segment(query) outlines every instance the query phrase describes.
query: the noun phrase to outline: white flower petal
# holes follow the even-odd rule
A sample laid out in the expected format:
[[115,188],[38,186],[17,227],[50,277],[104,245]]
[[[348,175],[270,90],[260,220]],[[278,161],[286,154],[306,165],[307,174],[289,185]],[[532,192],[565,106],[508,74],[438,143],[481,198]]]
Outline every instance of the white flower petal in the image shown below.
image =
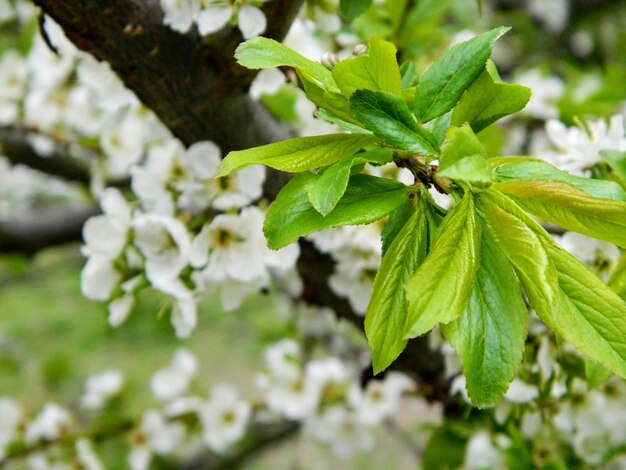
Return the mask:
[[232,10],[228,7],[212,7],[202,10],[197,16],[197,23],[198,29],[201,35],[204,36],[218,31],[228,23],[232,15]]
[[240,8],[238,19],[238,24],[244,38],[244,39],[248,39],[254,36],[256,36],[264,32],[266,28],[267,22],[266,18],[263,12],[258,8],[246,5],[245,5]]

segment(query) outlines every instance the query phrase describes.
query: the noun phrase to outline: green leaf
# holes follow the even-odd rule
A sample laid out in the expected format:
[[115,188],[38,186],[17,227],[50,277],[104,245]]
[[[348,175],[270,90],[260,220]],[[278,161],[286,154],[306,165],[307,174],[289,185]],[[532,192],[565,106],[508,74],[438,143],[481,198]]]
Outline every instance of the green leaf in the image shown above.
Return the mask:
[[626,192],[620,185],[615,182],[574,176],[553,166],[547,162],[539,159],[527,157],[499,157],[490,159],[489,162],[495,170],[497,180],[502,182],[511,181],[530,181],[535,180],[560,181],[571,185],[593,197],[622,201],[626,201]]
[[282,86],[279,90],[272,94],[265,93],[261,95],[261,101],[266,108],[277,118],[282,121],[289,123],[296,123],[301,119],[295,107],[299,94],[295,86]]
[[482,234],[480,262],[471,296],[465,312],[453,322],[442,326],[443,333],[458,352],[467,381],[467,390],[473,404],[479,407],[489,406],[504,394],[513,378],[522,359],[527,329],[527,309],[521,295],[519,284],[512,268],[506,257],[488,231],[484,230]]
[[349,20],[353,20],[364,13],[372,5],[372,0],[340,0],[340,12],[343,17]]
[[412,114],[403,99],[392,94],[384,92],[377,92],[366,90],[357,90],[350,99],[350,108],[354,116],[377,136],[393,147],[426,156],[435,157],[439,152],[437,141],[431,133],[417,124]]
[[334,124],[347,131],[353,134],[372,134],[370,131],[350,122],[345,121],[326,109],[322,108],[315,112],[315,117],[322,119],[330,123]]
[[451,124],[451,113],[449,112],[431,120],[428,124],[428,128],[435,138],[439,145],[443,144],[445,140],[446,136]]
[[511,28],[500,27],[477,36],[465,42],[455,45],[443,54],[426,70],[418,84],[415,100],[415,109],[417,117],[422,121],[426,122],[451,110],[459,100],[464,92],[484,70],[486,62],[490,55],[492,47],[496,40]]
[[415,86],[418,80],[418,73],[416,65],[413,62],[407,61],[400,66],[401,82],[402,89],[411,88],[409,87]]
[[550,258],[544,245],[545,239],[550,237],[544,229],[511,200],[495,190],[490,189],[478,194],[478,207],[485,220],[486,228],[497,242],[515,269],[527,295],[532,305],[537,311],[553,309],[556,303],[558,286],[556,269]]
[[256,164],[263,164],[279,170],[291,172],[300,172],[329,165],[361,149],[374,146],[376,140],[372,135],[358,134],[331,134],[325,135],[298,138],[239,151],[230,152],[223,160],[215,178],[226,176],[231,173]]
[[537,312],[544,322],[565,340],[569,342],[582,352],[622,377],[626,377],[626,303],[613,292],[610,288],[573,256],[559,247],[551,239],[546,242],[549,255],[557,270],[559,287],[558,308]]
[[366,175],[356,175],[351,177],[344,195],[333,211],[324,217],[314,209],[309,200],[306,187],[316,176],[311,173],[303,173],[290,181],[280,192],[266,214],[264,230],[270,248],[279,249],[312,232],[342,225],[354,225],[369,224],[389,214],[406,200],[412,189],[394,180]]
[[459,128],[452,128],[451,135],[448,144],[443,152],[440,160],[439,171],[441,171],[456,164],[459,160],[472,155],[479,155],[486,159],[486,152],[482,144],[472,130],[467,124]]
[[411,277],[425,257],[428,243],[428,228],[425,213],[427,209],[424,203],[420,202],[409,219],[394,239],[383,258],[375,278],[372,296],[365,317],[365,329],[372,352],[372,360],[375,375],[389,366],[405,348],[407,341],[404,337],[404,328],[407,317],[407,302],[405,293],[401,286]]
[[424,451],[421,464],[421,468],[431,470],[448,470],[461,468],[465,459],[467,443],[468,439],[446,426],[435,429],[432,433]]
[[622,252],[622,254],[617,264],[614,268],[611,274],[609,281],[609,285],[613,291],[617,293],[621,297],[626,301],[626,252]]
[[452,165],[445,168],[444,170],[438,171],[437,176],[449,178],[453,181],[461,181],[469,183],[478,187],[485,187],[493,183],[493,172],[491,167],[485,158],[481,155],[473,155],[463,158],[457,161]]
[[377,149],[367,152],[359,153],[339,161],[330,166],[320,173],[307,185],[306,189],[310,202],[317,211],[324,216],[331,212],[343,195],[346,189],[352,167],[357,165],[371,162],[377,164],[382,164],[390,162],[393,157],[393,151],[390,149]]
[[330,71],[319,63],[309,60],[286,46],[274,40],[259,36],[246,41],[239,45],[235,52],[235,57],[239,64],[250,69],[262,69],[283,66],[294,67],[299,74],[318,84],[322,88],[332,91],[338,91],[337,87]]
[[332,70],[332,74],[337,85],[344,95],[348,98],[358,89],[389,92],[400,96],[402,91],[400,71],[396,59],[396,47],[391,43],[377,37],[369,39],[367,52],[359,56],[341,61]]
[[515,268],[531,303],[538,315],[554,332],[590,357],[621,376],[626,377],[626,304],[605,284],[574,257],[558,246],[550,236],[508,198],[491,190],[479,194],[479,206],[487,225]]
[[479,260],[479,248],[481,227],[475,213],[474,202],[471,194],[466,193],[462,201],[449,213],[429,254],[411,278],[405,285],[405,289],[409,306],[407,321],[405,328],[405,338],[411,338],[426,333],[438,323],[449,323],[461,315],[468,302],[474,282]]
[[620,151],[605,150],[599,152],[604,161],[608,163],[620,180],[626,185],[626,152]]
[[358,124],[350,112],[348,100],[341,94],[339,90],[333,91],[320,87],[316,82],[309,79],[301,74],[299,74],[307,98],[320,108],[324,109],[338,118],[348,123]]
[[501,83],[496,73],[492,71],[490,65],[494,66],[490,60],[486,68],[464,94],[453,111],[452,124],[458,126],[468,122],[476,133],[503,117],[519,111],[525,107],[531,97],[531,89],[520,85]]
[[585,375],[587,386],[589,390],[596,388],[610,378],[613,374],[610,370],[606,369],[603,365],[596,361],[585,357],[584,366],[585,364]]
[[538,181],[511,182],[495,183],[494,188],[510,196],[523,208],[541,219],[554,223],[568,230],[576,231],[585,235],[614,243],[622,247],[626,247],[626,202],[594,198],[566,183],[551,181]]
[[387,223],[381,232],[382,250],[382,255],[384,256],[395,238],[403,227],[404,227],[408,220],[415,211],[415,209],[413,201],[409,199],[404,203],[392,212],[390,214]]

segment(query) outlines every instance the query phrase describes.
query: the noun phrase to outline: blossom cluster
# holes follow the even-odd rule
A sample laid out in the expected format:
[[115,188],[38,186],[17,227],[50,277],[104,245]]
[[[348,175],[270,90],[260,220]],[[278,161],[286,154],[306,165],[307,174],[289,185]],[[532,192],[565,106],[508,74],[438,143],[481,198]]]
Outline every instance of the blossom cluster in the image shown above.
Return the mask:
[[[154,455],[165,456],[175,453],[185,454],[185,444],[193,441],[199,423],[201,441],[215,454],[228,454],[246,434],[252,422],[269,423],[284,420],[300,422],[305,435],[324,445],[328,445],[338,455],[348,455],[355,450],[372,450],[375,440],[373,430],[395,416],[402,405],[402,396],[414,390],[414,383],[409,377],[399,373],[390,373],[384,379],[370,381],[364,389],[360,386],[355,362],[328,356],[305,361],[301,345],[294,340],[286,339],[269,346],[264,352],[265,368],[256,381],[260,397],[247,400],[234,386],[224,383],[215,383],[208,393],[196,393],[202,386],[198,383],[199,361],[188,349],[180,348],[174,354],[170,364],[156,371],[151,377],[150,388],[157,405],[151,407],[129,428],[124,427],[111,431],[129,433],[130,443],[128,466],[134,470],[148,469]],[[123,393],[124,377],[120,370],[107,370],[86,379],[80,410],[72,410],[50,402],[35,416],[29,418],[16,401],[7,397],[0,398],[0,462],[11,454],[17,443],[34,449],[26,456],[29,468],[50,468],[54,465],[62,465],[67,455],[51,444],[40,449],[36,446],[44,442],[61,446],[74,442],[73,459],[89,470],[105,468],[95,449],[89,431],[81,431],[82,422],[106,412],[115,413],[109,406],[111,400]],[[82,435],[80,439],[73,440],[73,435]]]
[[163,23],[175,31],[182,33],[188,33],[195,23],[201,36],[205,36],[218,31],[229,24],[236,23],[245,39],[261,34],[265,31],[267,23],[265,15],[259,7],[265,0],[258,0],[233,2],[222,0],[161,0],[160,5],[164,12]]

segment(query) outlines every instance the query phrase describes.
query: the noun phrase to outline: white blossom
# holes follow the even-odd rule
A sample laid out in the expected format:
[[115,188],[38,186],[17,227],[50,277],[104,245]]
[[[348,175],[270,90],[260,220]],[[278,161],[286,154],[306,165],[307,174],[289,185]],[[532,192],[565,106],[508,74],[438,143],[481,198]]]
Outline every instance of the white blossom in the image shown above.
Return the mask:
[[151,378],[151,388],[152,392],[157,399],[167,402],[172,400],[186,393],[192,380],[197,375],[198,365],[197,360],[191,352],[184,348],[180,348],[175,352],[170,366],[158,370]]
[[12,442],[17,438],[18,427],[22,420],[22,411],[18,404],[12,399],[5,397],[0,397],[0,463],[3,459],[6,446]]
[[252,409],[250,403],[241,399],[236,389],[226,383],[213,386],[210,399],[200,406],[198,413],[203,429],[203,440],[211,450],[220,453],[225,451],[244,436],[249,423]]
[[197,16],[198,30],[202,36],[208,35],[218,31],[228,24],[232,15],[232,11],[230,7],[226,6],[212,6],[209,8],[204,8],[199,12]]
[[88,439],[82,438],[76,441],[76,450],[78,459],[81,465],[84,470],[104,470],[104,466],[99,458],[93,449],[93,444]]
[[557,118],[558,114],[556,104],[563,94],[565,90],[565,86],[562,80],[555,76],[546,76],[538,69],[530,69],[515,75],[515,82],[530,88],[532,92],[529,102],[520,113],[541,119]]
[[113,327],[117,327],[124,323],[130,314],[135,301],[134,296],[128,294],[114,299],[110,302],[108,307],[109,313],[108,322]]
[[503,457],[499,452],[492,442],[490,434],[485,431],[479,431],[471,437],[467,445],[464,468],[469,470],[473,469],[496,468],[505,468]]
[[321,413],[306,420],[306,432],[317,440],[330,446],[334,454],[341,458],[346,458],[352,455],[355,451],[360,452],[370,452],[374,450],[376,441],[369,428],[361,426],[361,424],[355,420],[354,415],[341,406],[332,406],[325,410]]
[[349,394],[348,401],[355,410],[355,416],[357,423],[367,426],[374,426],[391,417],[397,412],[402,394],[415,388],[414,382],[407,376],[401,373],[392,371],[388,373],[383,380],[370,380],[364,390],[357,384],[353,385]]
[[595,164],[601,162],[600,150],[607,150],[626,151],[626,133],[624,125],[624,117],[619,114],[612,116],[608,123],[603,120],[591,121],[587,123],[587,131],[577,127],[567,127],[559,121],[551,120],[546,123],[546,130],[548,138],[556,150],[546,150],[539,155],[554,165],[575,175],[582,176],[589,176],[589,168]]
[[69,412],[65,409],[53,403],[48,403],[34,420],[29,423],[26,429],[25,439],[29,443],[34,443],[40,440],[53,440],[58,438],[66,432],[68,427],[72,423],[72,418]]
[[9,50],[3,54],[0,60],[0,124],[7,125],[13,122],[17,118],[18,108],[18,103],[24,95],[28,70],[25,62],[21,55],[14,51]]
[[159,455],[166,455],[171,453],[179,446],[183,439],[185,434],[185,427],[180,423],[174,422],[170,423],[157,411],[151,410],[144,414],[140,427],[135,432],[133,446],[129,458],[129,464],[132,470],[147,470],[150,464],[151,456],[153,452]]
[[122,373],[118,370],[108,370],[89,377],[85,383],[85,392],[81,399],[81,403],[84,408],[92,410],[97,410],[102,408],[109,399],[119,393],[124,383],[124,378]]
[[248,5],[244,5],[239,9],[238,20],[238,26],[245,40],[261,34],[266,30],[267,20],[263,12],[259,8]]
[[182,33],[187,33],[191,28],[200,8],[199,0],[160,0],[161,7],[165,14],[163,19],[163,23],[171,28],[175,31]]
[[547,31],[553,34],[557,34],[563,31],[567,25],[569,14],[569,0],[529,0],[526,4],[526,9],[542,23]]
[[516,378],[511,383],[504,397],[509,401],[513,403],[528,403],[535,399],[539,395],[539,391],[536,386],[527,383],[521,380]]

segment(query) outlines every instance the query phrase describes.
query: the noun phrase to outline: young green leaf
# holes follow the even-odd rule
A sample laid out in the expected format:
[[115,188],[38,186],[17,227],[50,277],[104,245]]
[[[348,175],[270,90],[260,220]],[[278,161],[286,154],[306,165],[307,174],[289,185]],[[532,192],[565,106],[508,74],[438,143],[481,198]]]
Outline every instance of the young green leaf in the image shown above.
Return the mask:
[[416,65],[413,62],[407,61],[400,66],[401,82],[402,89],[409,88],[416,85],[418,78],[418,73]]
[[605,199],[594,198],[566,183],[550,181],[525,181],[521,182],[511,181],[495,184],[494,188],[510,196],[523,208],[541,219],[549,221],[567,229],[589,236],[614,243],[622,247],[626,247],[626,202]]
[[239,151],[230,152],[223,160],[215,178],[225,176],[249,166],[257,164],[263,164],[279,170],[291,172],[301,172],[329,165],[363,148],[373,147],[377,140],[374,136],[365,134],[330,134],[317,136],[297,138]]
[[403,227],[404,227],[408,220],[415,211],[415,207],[412,200],[408,200],[390,213],[387,223],[381,232],[382,250],[382,254],[384,257],[393,241]]
[[406,295],[409,303],[407,320],[404,333],[406,338],[412,338],[428,332],[438,323],[447,323],[454,320],[461,315],[468,302],[474,283],[479,261],[479,248],[481,228],[476,214],[472,195],[467,192],[463,199],[448,215],[429,254],[405,286]]
[[502,117],[518,112],[525,107],[531,97],[531,90],[521,85],[502,83],[497,75],[493,62],[488,61],[486,68],[464,94],[453,111],[452,122],[453,126],[460,126],[465,123],[469,123],[473,130],[477,133]]
[[437,177],[446,177],[453,181],[460,181],[469,183],[475,187],[483,188],[493,183],[493,170],[485,158],[481,155],[472,155],[463,158],[442,170],[437,172]]
[[528,157],[499,157],[490,159],[489,162],[495,170],[496,179],[501,182],[512,181],[530,181],[535,180],[560,181],[568,184],[594,197],[626,202],[626,192],[620,185],[615,182],[575,176],[556,168],[544,160]]
[[622,182],[623,185],[626,185],[626,152],[622,151],[617,151],[605,150],[599,152],[604,161],[608,163],[618,177]]
[[322,108],[314,113],[315,117],[336,125],[346,131],[353,134],[373,134],[368,130],[363,128],[358,125],[351,122],[348,122],[340,118],[325,108]]
[[527,309],[522,297],[518,281],[508,260],[488,230],[482,232],[480,263],[476,276],[476,281],[466,310],[460,317],[448,324],[442,326],[443,333],[458,352],[467,381],[468,395],[475,406],[484,407],[492,404],[505,393],[522,359],[527,329]]
[[327,90],[334,91],[339,91],[330,71],[319,63],[310,60],[301,55],[284,45],[274,40],[260,36],[248,40],[239,45],[235,52],[235,57],[239,64],[250,69],[262,69],[283,66],[295,68],[297,72]]
[[350,97],[350,108],[353,114],[365,127],[369,129],[378,137],[393,147],[431,157],[437,156],[439,152],[438,143],[431,133],[417,124],[412,114],[403,99],[390,93],[365,90],[358,90]]
[[454,128],[450,131],[451,135],[448,144],[442,153],[439,168],[440,172],[456,164],[459,160],[472,155],[479,155],[486,159],[487,155],[484,147],[470,127],[466,124],[459,128]]
[[610,370],[606,369],[603,365],[596,361],[585,357],[584,366],[585,364],[585,376],[587,383],[588,389],[591,390],[597,387],[603,383],[610,378],[613,374]]
[[355,154],[350,157],[345,158],[333,164],[317,175],[306,188],[309,199],[312,205],[321,215],[325,216],[332,211],[345,192],[352,167],[360,164],[367,163],[383,164],[391,161],[393,157],[393,151],[390,149],[376,149],[371,151]]
[[549,255],[557,270],[559,287],[558,308],[545,311],[536,311],[546,324],[565,340],[569,342],[582,352],[624,378],[626,377],[626,309],[626,303],[613,292],[610,288],[573,256],[558,246],[551,239],[546,242]]
[[426,122],[451,110],[459,100],[464,92],[484,70],[486,62],[490,55],[492,47],[496,40],[511,28],[500,27],[477,36],[465,42],[455,45],[443,54],[426,70],[418,84],[415,99],[415,111],[419,120]]
[[453,113],[449,112],[431,120],[428,124],[428,128],[435,138],[440,146],[445,141],[446,135],[451,124],[451,117]]
[[331,71],[337,85],[344,95],[349,98],[357,89],[366,89],[374,91],[385,91],[400,96],[402,91],[400,71],[396,59],[396,47],[391,43],[377,37],[369,39],[367,52],[359,56],[341,61]]
[[527,295],[535,310],[552,310],[556,303],[558,286],[556,269],[550,259],[544,245],[545,239],[550,237],[544,229],[511,200],[500,193],[490,189],[478,194],[478,207],[485,220],[485,227],[497,242],[515,269]]
[[365,317],[365,329],[372,352],[372,361],[375,374],[385,369],[393,362],[406,346],[407,341],[404,337],[404,328],[407,316],[407,302],[404,290],[402,286],[413,274],[426,255],[428,240],[427,220],[424,213],[427,209],[424,203],[420,200],[417,209],[413,208],[413,213],[394,239],[383,258],[375,278],[372,296]]
[[320,108],[326,110],[327,112],[348,123],[358,124],[350,112],[349,107],[349,102],[339,90],[331,91],[322,87],[316,82],[299,73],[301,83],[302,83],[307,98]]
[[626,301],[626,252],[623,252],[617,264],[614,268],[611,274],[609,281],[609,285],[611,289],[615,292],[622,298]]
[[366,175],[356,175],[351,177],[344,195],[333,211],[324,217],[314,209],[309,200],[306,188],[316,175],[309,173],[303,173],[290,181],[280,192],[266,214],[264,225],[264,231],[270,248],[279,249],[312,232],[342,225],[358,225],[371,223],[385,216],[403,203],[407,198],[411,188],[394,180]]
[[364,13],[372,5],[372,0],[340,0],[340,12],[343,17],[349,20],[353,20]]

